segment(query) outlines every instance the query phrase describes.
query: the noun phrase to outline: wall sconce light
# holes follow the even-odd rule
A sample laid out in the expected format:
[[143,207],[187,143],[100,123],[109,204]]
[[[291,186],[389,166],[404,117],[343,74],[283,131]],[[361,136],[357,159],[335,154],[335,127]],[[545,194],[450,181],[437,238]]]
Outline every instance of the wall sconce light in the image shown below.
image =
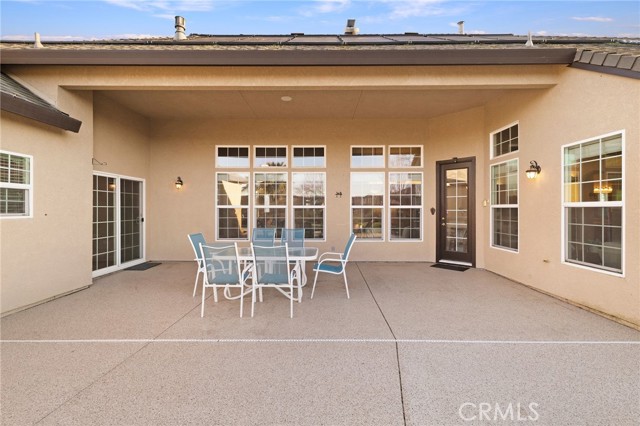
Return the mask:
[[342,192],[336,192],[335,195],[336,198],[341,198],[342,196]]
[[535,161],[530,161],[530,165],[529,169],[525,171],[527,178],[532,179],[536,178],[536,177],[541,171],[541,166]]
[[178,190],[182,188],[183,184],[183,182],[180,176],[178,176],[175,182],[175,186]]

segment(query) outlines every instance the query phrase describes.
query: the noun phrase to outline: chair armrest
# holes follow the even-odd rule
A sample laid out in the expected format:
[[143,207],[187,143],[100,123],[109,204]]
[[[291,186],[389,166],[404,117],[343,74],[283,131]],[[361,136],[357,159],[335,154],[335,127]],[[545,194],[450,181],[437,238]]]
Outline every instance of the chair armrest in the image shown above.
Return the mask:
[[322,261],[325,255],[329,255],[338,256],[338,258],[334,258],[334,260],[341,261],[342,259],[343,254],[342,253],[334,252],[324,252],[326,253],[322,253],[318,260],[320,262]]

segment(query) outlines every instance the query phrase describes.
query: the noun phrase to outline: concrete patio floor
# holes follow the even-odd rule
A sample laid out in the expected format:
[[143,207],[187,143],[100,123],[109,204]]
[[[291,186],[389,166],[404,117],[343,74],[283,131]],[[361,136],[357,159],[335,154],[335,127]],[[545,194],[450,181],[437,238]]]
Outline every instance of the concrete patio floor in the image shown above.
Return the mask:
[[265,292],[265,301],[256,306],[256,317],[250,318],[250,300],[245,301],[245,318],[239,318],[239,302],[221,299],[216,305],[209,294],[204,318],[200,318],[200,297],[191,298],[195,263],[167,262],[146,271],[122,271],[96,280],[92,287],[1,319],[0,370],[1,424],[6,425],[163,425],[186,424],[254,425],[466,425],[470,424],[637,425],[640,421],[640,332],[537,292],[486,271],[474,269],[460,272],[431,268],[429,263],[349,263],[350,301],[338,276],[321,276],[313,301],[308,286],[302,303],[294,306],[294,319],[289,319],[287,300],[273,290]]

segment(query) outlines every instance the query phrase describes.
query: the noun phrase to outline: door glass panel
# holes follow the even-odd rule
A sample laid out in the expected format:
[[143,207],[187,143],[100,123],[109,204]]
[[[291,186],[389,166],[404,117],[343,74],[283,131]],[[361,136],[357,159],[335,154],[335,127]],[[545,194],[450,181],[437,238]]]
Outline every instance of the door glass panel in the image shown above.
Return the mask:
[[445,214],[446,220],[445,235],[446,241],[445,246],[445,250],[451,252],[468,253],[468,217],[467,213],[468,209],[468,169],[446,170],[446,186],[445,190],[446,202],[446,210]]
[[93,271],[109,267],[115,265],[115,224],[114,219],[116,182],[115,178],[100,176],[93,176],[93,248],[92,269]]
[[121,217],[120,221],[121,227],[121,234],[120,238],[121,242],[121,263],[123,263],[142,258],[141,230],[142,212],[141,205],[142,193],[142,182],[125,179],[121,179],[120,207]]

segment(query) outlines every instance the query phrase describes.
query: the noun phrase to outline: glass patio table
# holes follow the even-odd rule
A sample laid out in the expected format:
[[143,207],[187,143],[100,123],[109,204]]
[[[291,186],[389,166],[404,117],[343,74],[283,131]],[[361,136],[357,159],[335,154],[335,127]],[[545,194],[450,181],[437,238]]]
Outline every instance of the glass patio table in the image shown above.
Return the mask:
[[[288,247],[288,252],[289,260],[295,262],[297,266],[299,266],[301,273],[301,286],[306,286],[307,278],[305,270],[306,262],[317,260],[318,254],[318,248],[312,247]],[[253,257],[251,247],[238,247],[238,257],[241,262],[253,262]]]

